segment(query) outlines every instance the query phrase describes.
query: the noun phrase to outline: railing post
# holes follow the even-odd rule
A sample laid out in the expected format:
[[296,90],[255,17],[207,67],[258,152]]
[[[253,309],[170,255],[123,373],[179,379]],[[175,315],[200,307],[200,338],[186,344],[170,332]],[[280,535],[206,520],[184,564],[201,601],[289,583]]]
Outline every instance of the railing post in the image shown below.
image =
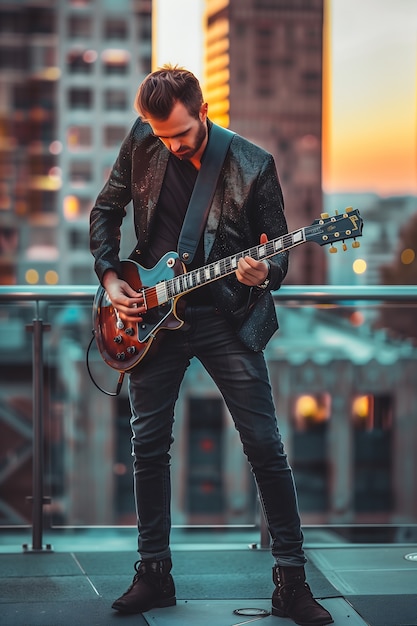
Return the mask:
[[32,548],[24,543],[23,548],[25,552],[48,553],[52,551],[50,543],[43,547],[43,506],[51,500],[44,496],[44,440],[43,417],[44,403],[43,348],[43,333],[50,330],[50,325],[44,323],[39,317],[38,302],[36,302],[36,315],[32,325],[27,325],[27,330],[33,331],[33,371],[32,375],[33,387],[33,433],[32,496],[28,498],[32,503]]

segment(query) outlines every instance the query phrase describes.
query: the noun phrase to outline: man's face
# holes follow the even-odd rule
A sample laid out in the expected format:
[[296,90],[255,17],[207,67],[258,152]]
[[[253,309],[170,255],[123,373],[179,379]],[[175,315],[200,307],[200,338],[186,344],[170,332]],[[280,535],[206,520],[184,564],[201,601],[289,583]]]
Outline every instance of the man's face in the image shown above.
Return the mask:
[[154,135],[160,139],[172,154],[183,160],[190,160],[197,166],[206,146],[207,140],[207,103],[201,106],[198,119],[191,116],[185,107],[181,102],[176,102],[170,115],[164,122],[151,116],[147,116],[146,120],[150,125]]

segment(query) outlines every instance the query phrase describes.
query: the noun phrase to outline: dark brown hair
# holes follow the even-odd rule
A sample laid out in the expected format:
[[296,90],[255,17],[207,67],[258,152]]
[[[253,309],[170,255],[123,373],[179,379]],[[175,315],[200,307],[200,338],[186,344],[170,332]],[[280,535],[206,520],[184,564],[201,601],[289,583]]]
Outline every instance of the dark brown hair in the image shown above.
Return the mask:
[[135,98],[135,108],[141,117],[145,119],[148,115],[161,120],[166,120],[169,116],[175,104],[179,101],[184,105],[191,116],[198,119],[201,106],[203,103],[203,97],[200,85],[198,79],[189,71],[184,68],[167,64],[158,69],[147,76],[140,85]]

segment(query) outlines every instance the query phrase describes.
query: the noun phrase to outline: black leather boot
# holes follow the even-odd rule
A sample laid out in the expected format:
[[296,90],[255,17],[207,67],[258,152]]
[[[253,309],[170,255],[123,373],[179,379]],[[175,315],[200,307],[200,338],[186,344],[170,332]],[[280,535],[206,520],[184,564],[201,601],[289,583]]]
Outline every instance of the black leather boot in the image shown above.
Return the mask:
[[112,604],[112,608],[123,613],[133,614],[145,612],[153,608],[160,608],[176,605],[175,588],[173,579],[170,573],[172,566],[172,560],[169,558],[158,561],[139,561],[135,563],[135,567],[136,573],[130,586],[126,592]]
[[281,617],[289,617],[300,626],[323,626],[334,622],[329,612],[314,599],[309,586],[306,582],[304,567],[286,567],[274,566],[272,570],[273,576],[273,581],[276,586],[272,598],[272,614]]

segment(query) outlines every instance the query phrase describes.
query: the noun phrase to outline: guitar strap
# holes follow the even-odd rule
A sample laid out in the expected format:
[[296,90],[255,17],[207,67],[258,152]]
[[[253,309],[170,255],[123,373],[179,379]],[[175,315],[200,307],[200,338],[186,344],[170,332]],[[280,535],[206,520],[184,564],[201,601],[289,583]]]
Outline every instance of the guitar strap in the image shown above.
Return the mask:
[[222,166],[231,141],[235,133],[218,125],[213,123],[209,133],[209,139],[204,156],[189,203],[179,238],[177,250],[180,258],[185,264],[190,264],[193,260],[196,249],[204,228]]

